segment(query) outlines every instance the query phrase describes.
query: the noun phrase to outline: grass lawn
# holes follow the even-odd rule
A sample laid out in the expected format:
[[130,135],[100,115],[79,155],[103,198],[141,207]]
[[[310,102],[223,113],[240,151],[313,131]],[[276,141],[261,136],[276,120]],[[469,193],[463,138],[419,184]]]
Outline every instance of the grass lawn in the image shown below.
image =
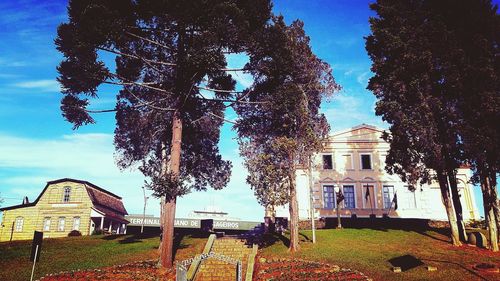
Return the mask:
[[[47,239],[43,240],[41,256],[35,271],[35,279],[47,274],[79,269],[90,269],[121,264],[130,262],[157,258],[159,242],[159,237],[143,237],[129,235],[125,236],[89,236]],[[5,242],[0,243],[0,280],[29,280],[31,273],[32,264],[29,260],[31,248],[31,241],[16,241],[11,243]],[[193,257],[196,253],[201,253],[206,242],[206,238],[196,238],[188,236],[181,236],[175,241],[176,259],[181,260]]]
[[[287,247],[288,239],[284,237],[270,237],[270,245],[265,247],[260,251],[259,256],[267,258],[285,257],[289,258],[293,257],[302,259],[325,262],[360,271],[375,280],[496,280],[500,280],[500,273],[479,273],[472,270],[473,265],[481,262],[494,263],[500,266],[500,253],[493,253],[487,250],[468,246],[454,247],[450,244],[447,236],[434,231],[423,231],[419,233],[411,231],[400,230],[348,229],[326,229],[316,231],[317,244],[310,243],[311,231],[301,231],[301,250],[294,255],[288,254]],[[410,255],[418,259],[424,264],[400,273],[391,272],[392,265],[390,259]],[[425,265],[437,266],[438,270],[430,273],[425,269]]]

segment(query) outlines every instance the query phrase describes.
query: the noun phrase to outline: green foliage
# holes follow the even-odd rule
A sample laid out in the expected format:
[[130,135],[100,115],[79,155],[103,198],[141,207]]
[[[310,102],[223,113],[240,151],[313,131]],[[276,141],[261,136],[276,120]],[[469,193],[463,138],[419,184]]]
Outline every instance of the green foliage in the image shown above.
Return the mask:
[[[491,49],[494,41],[484,39],[485,34],[493,35],[493,30],[498,30],[498,26],[491,22],[491,1],[429,1],[425,0],[411,1],[391,1],[379,0],[371,6],[378,16],[370,19],[372,34],[366,39],[366,48],[373,62],[372,71],[376,74],[370,80],[368,88],[377,96],[376,113],[391,125],[389,134],[385,134],[384,138],[392,144],[387,159],[387,172],[399,174],[404,181],[414,184],[419,180],[426,183],[429,179],[429,168],[440,171],[449,171],[457,168],[466,161],[464,150],[482,147],[476,142],[467,141],[473,134],[482,135],[476,130],[472,133],[465,133],[465,129],[470,128],[470,115],[482,115],[484,103],[471,108],[472,100],[482,100],[481,88],[496,89],[496,98],[490,97],[491,107],[496,108],[494,116],[498,117],[498,82],[494,82],[491,78],[493,70]],[[494,122],[490,111],[490,118],[479,118],[483,123],[479,130],[489,133]],[[489,20],[485,14],[490,14]]]
[[260,203],[264,205],[273,204],[280,205],[286,203],[289,197],[289,190],[295,176],[295,167],[312,153],[321,147],[321,141],[328,133],[329,127],[324,116],[318,112],[322,99],[330,96],[340,88],[335,82],[329,65],[318,58],[311,51],[309,40],[304,31],[302,22],[294,21],[290,26],[286,25],[282,17],[274,17],[252,47],[248,67],[254,78],[252,89],[246,93],[245,100],[249,103],[239,103],[234,107],[240,118],[236,128],[240,137],[240,151],[245,160],[245,165],[249,171],[247,181],[252,187]]
[[[245,52],[254,35],[258,34],[270,17],[271,4],[268,0],[248,1],[225,0],[211,1],[189,1],[115,0],[109,1],[71,0],[68,8],[69,22],[61,24],[55,41],[57,48],[65,56],[58,68],[60,75],[58,79],[64,89],[61,104],[62,115],[77,128],[95,122],[88,107],[91,99],[98,99],[98,88],[105,83],[121,87],[117,97],[116,107],[110,111],[116,111],[115,147],[118,166],[122,169],[139,166],[157,196],[175,197],[184,195],[191,190],[205,190],[208,186],[217,189],[223,188],[229,180],[232,164],[222,159],[217,146],[223,120],[214,116],[224,117],[225,102],[236,98],[235,81],[226,70],[226,54]],[[177,112],[182,122],[182,149],[179,181],[169,180],[164,165],[168,160],[172,135],[172,119]],[[207,98],[200,91],[200,87],[214,88],[212,96]],[[110,63],[109,57],[114,57],[116,62]]]

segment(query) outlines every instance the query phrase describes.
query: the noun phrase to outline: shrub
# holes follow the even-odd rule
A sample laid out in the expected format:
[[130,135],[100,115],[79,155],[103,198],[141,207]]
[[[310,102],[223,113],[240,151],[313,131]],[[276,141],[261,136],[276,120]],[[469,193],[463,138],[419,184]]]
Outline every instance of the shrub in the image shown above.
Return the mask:
[[91,235],[102,235],[103,233],[104,232],[100,229],[97,229],[93,231]]
[[71,230],[73,231],[69,232],[68,236],[71,237],[78,236],[82,236],[81,232],[77,230]]
[[467,223],[467,226],[471,228],[478,228],[485,229],[487,228],[486,221],[483,219],[479,219],[481,220],[472,220]]

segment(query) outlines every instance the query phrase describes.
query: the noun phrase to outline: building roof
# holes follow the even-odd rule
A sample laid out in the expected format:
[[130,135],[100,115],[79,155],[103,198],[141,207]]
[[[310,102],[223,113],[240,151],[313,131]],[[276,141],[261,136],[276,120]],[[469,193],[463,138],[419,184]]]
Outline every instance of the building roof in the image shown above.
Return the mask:
[[108,193],[101,190],[97,189],[92,186],[86,186],[87,192],[91,200],[95,207],[99,208],[100,207],[104,207],[107,209],[111,209],[123,215],[128,214],[121,200],[121,197],[113,196]]
[[87,181],[68,178],[63,178],[57,180],[49,181],[44,188],[36,200],[31,203],[26,204],[22,204],[1,208],[0,207],[0,211],[2,211],[20,208],[35,206],[38,202],[41,197],[45,192],[50,185],[65,182],[73,182],[83,184],[86,188],[88,194],[93,204],[97,206],[107,207],[113,210],[122,215],[128,214],[121,200],[121,197]]

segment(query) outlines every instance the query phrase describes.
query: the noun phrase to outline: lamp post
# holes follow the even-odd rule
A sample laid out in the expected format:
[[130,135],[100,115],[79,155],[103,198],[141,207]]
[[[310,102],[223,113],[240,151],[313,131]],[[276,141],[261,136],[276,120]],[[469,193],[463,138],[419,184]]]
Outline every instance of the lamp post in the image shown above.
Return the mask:
[[145,220],[146,210],[147,201],[149,197],[147,197],[145,192],[145,188],[143,185],[142,189],[143,189],[144,200],[143,217],[141,227],[141,234],[143,233],[144,229]]
[[342,228],[340,214],[340,202],[338,197],[340,193],[340,187],[337,185],[335,185],[334,188],[334,190],[336,194],[336,204],[337,218],[338,222],[337,229],[341,229]]

